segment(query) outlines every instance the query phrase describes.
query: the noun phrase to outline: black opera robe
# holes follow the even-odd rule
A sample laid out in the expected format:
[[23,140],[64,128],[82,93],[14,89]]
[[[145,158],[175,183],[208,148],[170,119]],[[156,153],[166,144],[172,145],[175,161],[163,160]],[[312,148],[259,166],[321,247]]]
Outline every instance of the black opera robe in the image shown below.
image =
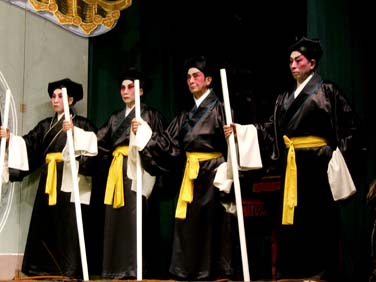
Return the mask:
[[[224,156],[214,159],[200,162],[200,168],[198,177],[194,182],[194,189],[193,202],[188,205],[186,219],[175,219],[171,262],[169,271],[175,278],[185,280],[209,280],[221,277],[228,277],[233,275],[233,233],[237,234],[237,229],[233,231],[235,216],[226,212],[221,203],[223,193],[213,185],[216,169],[227,158],[227,145],[223,130],[225,120],[224,107],[212,90],[209,95],[203,100],[198,109],[194,106],[190,111],[185,111],[176,116],[162,135],[153,134],[150,140],[141,152],[141,156],[145,169],[154,173],[162,172],[182,175],[185,166],[186,152],[221,152]],[[182,177],[176,187],[179,192]]]
[[[323,279],[330,281],[338,274],[339,242],[339,226],[340,222],[338,204],[333,200],[327,174],[328,164],[334,151],[338,145],[349,166],[356,148],[359,128],[358,119],[338,87],[333,82],[324,81],[316,72],[295,100],[293,96],[293,91],[284,93],[277,98],[273,118],[269,128],[257,125],[262,132],[259,136],[267,136],[274,141],[274,158],[280,159],[285,167],[287,150],[283,140],[283,134],[289,137],[316,136],[324,138],[328,145],[323,147],[295,149],[296,154],[298,198],[294,214],[294,225],[281,225],[279,230],[277,267],[278,279],[312,277],[317,275]],[[264,134],[268,129],[271,135]],[[259,146],[268,146],[265,142]],[[281,219],[277,219],[280,224]]]
[[[123,162],[123,177],[124,199],[124,206],[120,208],[115,208],[109,205],[105,206],[104,240],[102,274],[103,278],[114,279],[136,278],[137,274],[137,236],[136,193],[131,190],[132,180],[127,177],[127,163],[128,157],[125,156]],[[108,169],[112,159],[112,153],[116,147],[129,145],[131,122],[135,115],[134,108],[125,118],[125,108],[113,113],[103,127],[100,128],[97,135],[98,141],[98,154],[103,163],[106,168],[106,178],[108,173]],[[145,104],[141,104],[141,118],[149,124],[153,131],[160,132],[164,130],[165,120],[159,111]],[[145,241],[147,230],[145,225],[147,214],[147,199],[143,196],[143,236]],[[146,272],[147,267],[147,263],[143,262],[143,271]],[[147,251],[143,248],[144,253]]]
[[[47,166],[45,162],[45,158],[48,153],[55,152],[61,152],[66,145],[67,135],[62,130],[63,117],[58,121],[56,116],[47,118],[41,121],[23,137],[25,141],[28,153],[29,171],[25,172],[21,172],[13,170],[10,174],[11,181],[21,181],[24,176],[31,173],[37,169],[40,169],[40,178],[32,213],[24,254],[22,266],[22,272],[29,276],[63,276],[79,278],[82,277],[82,267],[76,219],[75,204],[70,201],[71,197],[71,193],[63,192],[60,190],[62,178],[63,162],[57,162],[57,204],[49,207],[48,202],[49,196],[45,193],[45,189],[47,174]],[[80,156],[79,161],[79,174],[90,176],[92,172],[95,157]],[[73,115],[73,123],[75,127],[78,127],[86,131],[92,131],[95,135],[96,127],[87,119],[77,115]],[[88,205],[81,205],[83,218]]]

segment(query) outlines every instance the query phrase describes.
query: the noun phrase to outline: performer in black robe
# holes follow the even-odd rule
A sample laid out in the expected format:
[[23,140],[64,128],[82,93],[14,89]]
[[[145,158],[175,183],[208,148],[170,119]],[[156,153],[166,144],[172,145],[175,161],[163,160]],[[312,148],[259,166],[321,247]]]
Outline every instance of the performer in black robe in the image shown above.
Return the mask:
[[360,131],[358,118],[340,89],[335,83],[325,80],[315,71],[322,53],[322,49],[319,41],[303,37],[289,48],[290,64],[290,69],[295,82],[292,89],[277,97],[274,113],[269,122],[255,125],[258,129],[260,144],[264,151],[270,151],[271,158],[282,165],[282,170],[287,172],[290,147],[295,147],[296,172],[297,176],[297,201],[295,208],[287,210],[288,200],[283,197],[296,199],[288,191],[293,185],[288,184],[284,173],[281,207],[282,216],[278,230],[277,259],[277,279],[308,278],[322,279],[326,281],[340,281],[341,274],[339,270],[340,256],[339,248],[340,240],[340,223],[338,203],[334,200],[328,178],[328,165],[334,151],[338,147],[346,160],[350,169],[354,165],[360,151]]
[[[191,110],[182,112],[175,117],[163,134],[153,132],[150,140],[140,153],[145,168],[152,173],[168,173],[172,175],[182,175],[185,166],[197,164],[197,178],[191,178],[193,182],[192,194],[184,192],[185,188],[181,187],[176,211],[175,220],[171,261],[169,270],[173,277],[180,280],[208,280],[231,277],[234,273],[233,243],[236,232],[236,218],[233,214],[227,213],[222,203],[228,196],[213,185],[216,169],[224,161],[227,154],[227,145],[223,130],[225,119],[224,106],[210,87],[213,76],[212,70],[206,58],[199,56],[187,60],[184,70],[186,71],[188,87],[195,101],[195,105]],[[139,133],[140,124],[135,121],[131,124],[133,131]],[[188,197],[186,202],[183,198],[183,193]],[[179,188],[182,183],[182,177],[180,177]]]
[[[115,187],[115,191],[110,192],[111,185],[109,183],[111,175],[108,175],[105,199],[105,216],[104,233],[103,266],[102,274],[103,278],[112,279],[133,279],[137,277],[137,235],[136,192],[132,189],[132,180],[128,178],[127,171],[128,153],[130,137],[131,122],[135,115],[135,86],[134,82],[137,78],[140,82],[140,96],[143,95],[150,83],[145,76],[135,69],[131,68],[121,78],[121,89],[120,93],[124,103],[124,108],[113,113],[106,122],[99,130],[97,136],[98,140],[99,156],[102,162],[103,166],[107,171],[105,175],[111,174],[110,162],[114,163],[117,158],[117,153],[122,160],[122,167],[121,171],[116,173],[122,178],[122,187]],[[166,122],[161,113],[155,109],[142,103],[140,104],[140,114],[143,120],[145,120],[155,132],[162,132]],[[148,218],[148,195],[143,195],[142,199],[143,203],[143,257],[146,258],[146,252],[151,250],[146,249],[147,240],[153,240],[153,230],[149,230],[146,223]],[[143,275],[147,275],[148,261],[144,260],[143,265]],[[120,199],[116,195],[119,193],[123,194]],[[117,201],[122,200],[121,204]]]
[[[73,105],[83,97],[82,85],[67,79],[49,83],[48,91],[55,114],[53,117],[49,117],[41,121],[23,137],[26,144],[29,166],[29,171],[10,170],[10,181],[21,181],[24,176],[40,168],[40,179],[31,218],[21,271],[28,276],[62,276],[78,278],[82,278],[81,258],[76,219],[75,204],[71,200],[72,193],[61,191],[63,170],[64,163],[61,154],[67,142],[67,136],[66,131],[71,128],[73,123],[77,135],[79,129],[91,132],[95,142],[95,151],[87,155],[78,156],[79,164],[79,174],[90,176],[93,169],[93,161],[97,146],[95,137],[96,127],[87,119],[74,113],[73,108],[70,109],[72,122],[64,122],[64,106],[62,96],[62,90],[64,86],[67,90],[69,105]],[[52,197],[53,193],[46,194],[46,183],[48,172],[48,164],[46,160],[56,156],[57,177],[56,198]],[[81,205],[83,214],[88,205]]]

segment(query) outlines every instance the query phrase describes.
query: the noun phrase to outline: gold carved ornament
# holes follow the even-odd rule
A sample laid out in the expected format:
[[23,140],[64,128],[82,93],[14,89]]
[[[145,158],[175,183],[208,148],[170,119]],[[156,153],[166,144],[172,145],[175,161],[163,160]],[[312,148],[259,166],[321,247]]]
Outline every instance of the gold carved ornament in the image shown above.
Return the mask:
[[94,31],[101,26],[111,29],[120,17],[120,11],[127,8],[132,5],[132,0],[27,0],[37,12],[48,12],[54,15],[59,24],[64,25],[71,25],[77,27],[82,30],[85,34],[89,35]]

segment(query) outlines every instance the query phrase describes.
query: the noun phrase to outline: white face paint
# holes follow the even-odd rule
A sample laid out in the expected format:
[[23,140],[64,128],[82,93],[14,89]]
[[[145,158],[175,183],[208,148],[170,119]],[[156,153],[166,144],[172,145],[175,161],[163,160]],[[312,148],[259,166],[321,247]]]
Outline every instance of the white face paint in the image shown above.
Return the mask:
[[[61,88],[60,90],[59,88],[54,90],[51,96],[51,103],[53,108],[56,113],[60,114],[64,112],[63,94]],[[68,103],[70,106],[73,102],[74,98],[72,97],[68,97]]]
[[293,51],[290,56],[290,63],[289,65],[291,73],[295,80],[299,83],[301,83],[313,72],[316,65],[316,61],[314,59],[308,60],[303,54],[298,51]]
[[210,76],[205,76],[205,75],[202,71],[197,68],[192,67],[188,70],[187,77],[187,83],[189,90],[194,96],[197,99],[203,95],[208,89],[211,83],[212,79]]
[[[128,105],[128,107],[132,108],[134,106],[135,102],[135,86],[134,81],[127,79],[122,82],[120,92],[123,102]],[[139,91],[139,93],[141,97],[143,93],[143,89],[141,87]]]

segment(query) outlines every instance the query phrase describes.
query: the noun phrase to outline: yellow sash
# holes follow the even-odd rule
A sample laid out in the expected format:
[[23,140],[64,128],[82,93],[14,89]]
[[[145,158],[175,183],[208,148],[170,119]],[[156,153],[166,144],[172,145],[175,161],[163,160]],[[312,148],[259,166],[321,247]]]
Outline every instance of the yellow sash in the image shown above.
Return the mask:
[[113,159],[109,170],[106,188],[105,194],[105,198],[104,203],[107,205],[113,205],[114,208],[119,208],[124,206],[124,201],[123,178],[123,157],[128,155],[128,146],[120,146],[115,149],[113,153]]
[[61,152],[56,152],[54,153],[48,153],[45,160],[47,165],[48,165],[47,176],[46,182],[45,193],[49,195],[49,200],[48,204],[51,206],[56,205],[57,199],[57,177],[56,162],[63,162],[63,157]]
[[290,139],[285,135],[283,136],[286,147],[289,149],[287,157],[287,163],[285,175],[284,196],[283,205],[282,224],[287,225],[292,225],[294,221],[294,209],[297,205],[297,171],[295,155],[295,148],[299,148],[320,147],[327,145],[326,140],[320,137],[315,136],[295,137]]
[[177,218],[184,219],[186,218],[187,207],[188,203],[192,203],[193,197],[194,179],[196,179],[198,175],[200,166],[199,163],[200,161],[204,161],[221,157],[223,153],[215,152],[210,153],[196,152],[186,152],[187,159],[186,161],[186,165],[182,182],[178,199],[175,217]]

